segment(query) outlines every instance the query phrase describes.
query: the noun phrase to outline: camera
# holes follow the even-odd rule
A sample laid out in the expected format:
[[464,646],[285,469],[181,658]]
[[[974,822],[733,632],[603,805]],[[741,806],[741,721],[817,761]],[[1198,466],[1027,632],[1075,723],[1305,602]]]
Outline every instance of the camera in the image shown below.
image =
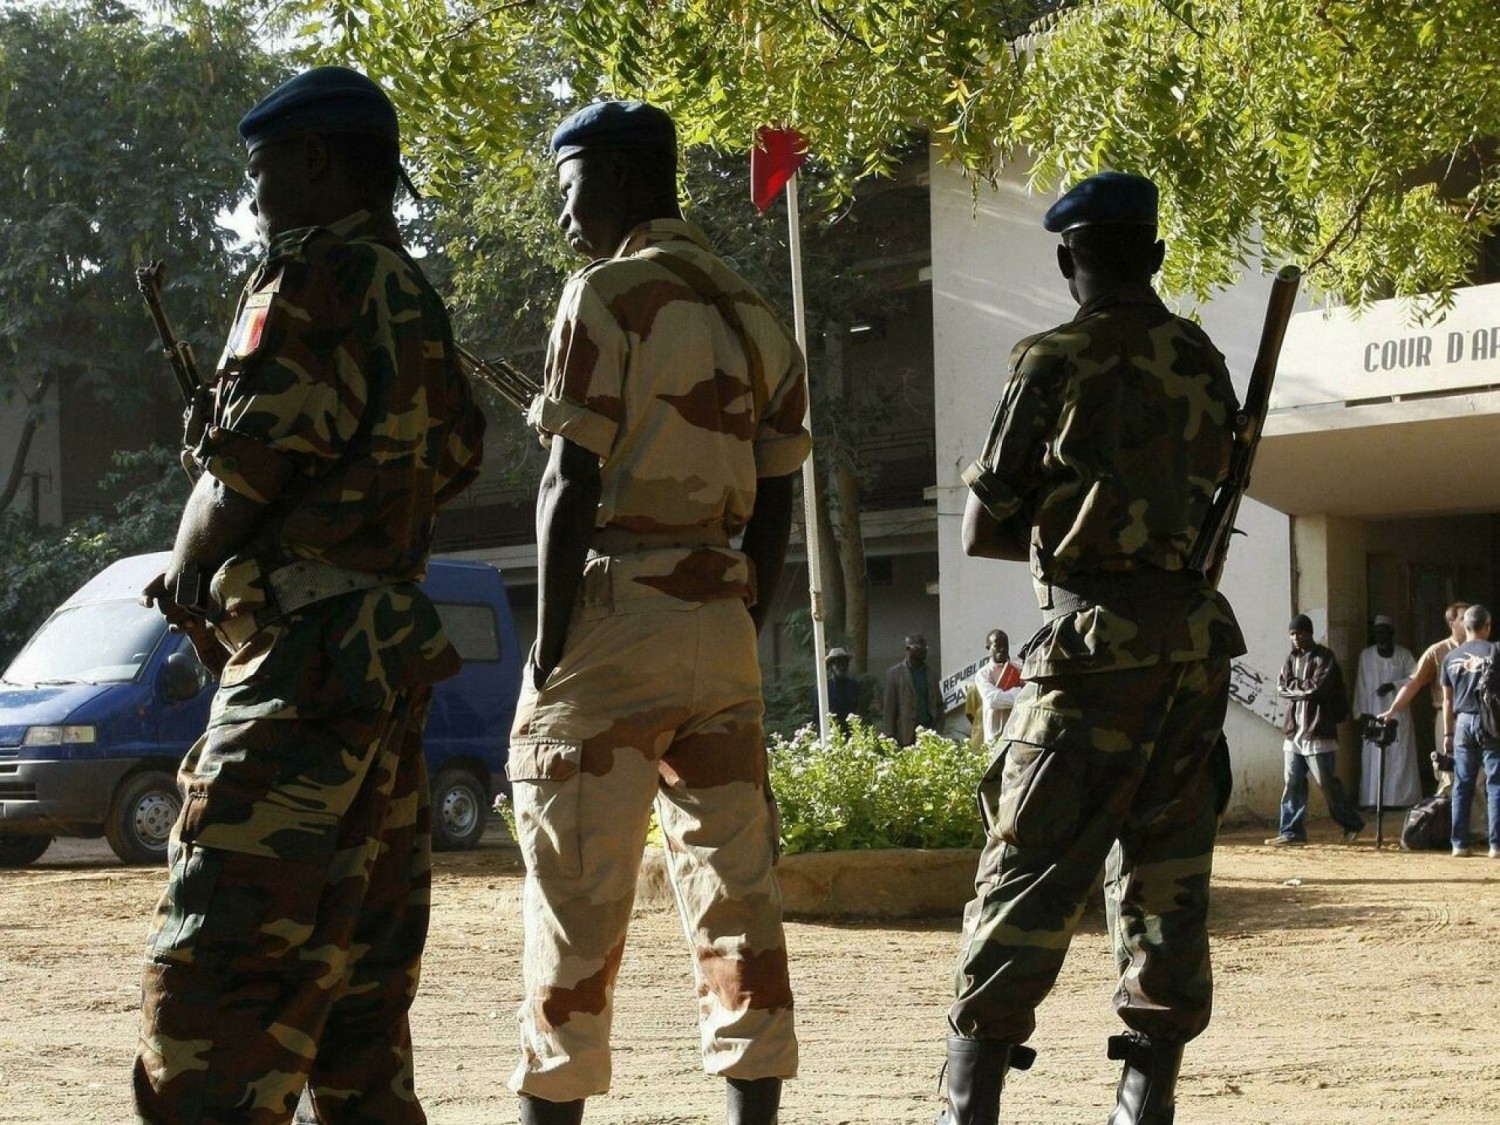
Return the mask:
[[1360,716],[1362,739],[1367,742],[1382,748],[1387,747],[1393,743],[1397,735],[1398,721],[1394,719],[1382,722],[1376,715],[1367,715]]

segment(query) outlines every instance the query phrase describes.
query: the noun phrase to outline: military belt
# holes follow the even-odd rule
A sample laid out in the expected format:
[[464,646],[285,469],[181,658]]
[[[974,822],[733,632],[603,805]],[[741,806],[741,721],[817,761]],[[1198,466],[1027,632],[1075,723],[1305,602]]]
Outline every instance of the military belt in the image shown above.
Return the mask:
[[299,560],[264,574],[264,582],[269,601],[255,613],[237,614],[216,623],[216,629],[236,650],[265,626],[317,602],[352,592],[392,585],[401,580],[382,575],[352,570],[313,560]]
[[706,528],[674,533],[640,533],[618,528],[605,527],[596,529],[590,543],[590,558],[645,551],[674,549],[725,548],[729,547],[729,538],[722,528]]
[[1171,572],[1152,569],[1070,577],[1068,587],[1046,584],[1037,585],[1038,600],[1047,622],[1099,606],[1133,619],[1176,602],[1186,602],[1202,590],[1204,581],[1200,573],[1188,571]]

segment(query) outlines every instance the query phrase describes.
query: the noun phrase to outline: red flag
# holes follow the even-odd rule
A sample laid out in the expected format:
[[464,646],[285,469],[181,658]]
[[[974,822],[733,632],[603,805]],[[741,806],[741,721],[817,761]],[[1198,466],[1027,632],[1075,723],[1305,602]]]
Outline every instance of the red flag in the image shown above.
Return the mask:
[[751,155],[752,200],[762,213],[768,208],[805,160],[807,156],[807,139],[797,130],[762,127],[757,130],[757,144]]

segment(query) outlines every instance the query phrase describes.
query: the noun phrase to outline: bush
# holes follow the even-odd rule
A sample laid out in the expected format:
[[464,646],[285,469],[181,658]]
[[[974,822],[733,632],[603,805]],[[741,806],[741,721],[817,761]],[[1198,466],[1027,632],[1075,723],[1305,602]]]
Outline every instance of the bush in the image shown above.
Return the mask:
[[774,735],[770,740],[769,771],[782,816],[782,838],[785,853],[858,849],[975,847],[983,841],[974,794],[989,761],[989,753],[922,729],[914,746],[904,749],[869,725],[855,719],[847,734],[835,730],[826,744],[820,743],[814,730],[806,727],[789,740]]

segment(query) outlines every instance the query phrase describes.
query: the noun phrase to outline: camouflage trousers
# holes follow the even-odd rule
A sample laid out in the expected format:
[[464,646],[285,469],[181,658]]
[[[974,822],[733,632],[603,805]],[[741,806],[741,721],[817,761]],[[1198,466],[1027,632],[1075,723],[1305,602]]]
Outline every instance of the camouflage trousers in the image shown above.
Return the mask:
[[1206,924],[1219,781],[1214,756],[1227,704],[1229,665],[1227,659],[1033,681],[1022,691],[978,795],[987,833],[976,879],[976,898],[967,906],[949,1025],[959,1036],[1024,1043],[1035,1029],[1035,1010],[1054,985],[1083,909],[1112,848],[1118,845],[1113,939],[1122,970],[1114,1006],[1128,1028],[1165,1041],[1190,1041],[1207,1026],[1211,1013],[1212,981]]
[[662,609],[660,598],[615,609],[585,604],[575,613],[561,662],[538,692],[527,684],[519,703],[509,762],[519,840],[526,862],[524,996],[518,1015],[523,1055],[509,1082],[513,1090],[553,1102],[602,1094],[609,1088],[612,1004],[653,801],[665,839],[667,870],[694,963],[703,1065],[709,1075],[747,1079],[796,1075],[797,1049],[779,890],[774,877],[759,672],[753,625],[740,600],[721,600]]
[[319,1120],[327,1125],[418,1125],[426,1120],[414,1094],[408,1011],[415,994],[430,908],[430,822],[421,733],[431,693],[425,688],[395,697],[393,709],[322,719],[267,719],[212,727],[187,756],[178,778],[187,798],[174,833],[169,879],[150,932],[143,982],[143,1020],[134,1084],[137,1121],[160,1125],[275,1125],[291,1121],[302,1088],[310,1087]]

